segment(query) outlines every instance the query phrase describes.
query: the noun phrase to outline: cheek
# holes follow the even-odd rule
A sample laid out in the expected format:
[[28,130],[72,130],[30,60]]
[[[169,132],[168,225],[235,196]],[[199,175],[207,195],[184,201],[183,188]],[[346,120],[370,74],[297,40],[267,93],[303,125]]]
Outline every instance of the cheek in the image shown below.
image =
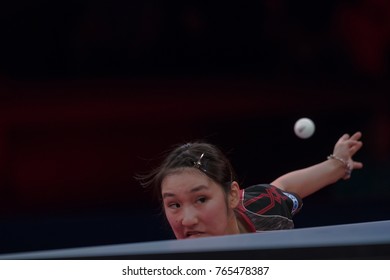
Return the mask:
[[182,229],[181,224],[178,217],[175,215],[165,213],[165,216],[170,226],[170,227],[177,239],[181,239],[184,238],[182,233]]
[[228,215],[227,208],[226,204],[224,200],[222,200],[210,206],[204,213],[203,217],[202,217],[204,222],[211,226],[212,226],[213,229],[218,235],[221,234],[220,231],[224,231],[228,223]]
[[165,211],[165,216],[168,222],[172,228],[176,228],[178,227],[179,223],[177,215],[175,215],[171,213]]

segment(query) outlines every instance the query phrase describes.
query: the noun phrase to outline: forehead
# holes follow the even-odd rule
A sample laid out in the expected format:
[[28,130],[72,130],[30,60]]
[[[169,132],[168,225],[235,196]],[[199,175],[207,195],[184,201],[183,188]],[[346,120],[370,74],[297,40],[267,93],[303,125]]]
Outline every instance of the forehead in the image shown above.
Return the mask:
[[179,169],[174,171],[166,176],[162,181],[161,185],[161,189],[162,193],[167,192],[174,193],[182,191],[189,191],[193,188],[199,187],[200,186],[204,186],[208,188],[206,189],[212,190],[216,188],[221,188],[210,178],[205,174],[197,169],[193,168],[185,168]]

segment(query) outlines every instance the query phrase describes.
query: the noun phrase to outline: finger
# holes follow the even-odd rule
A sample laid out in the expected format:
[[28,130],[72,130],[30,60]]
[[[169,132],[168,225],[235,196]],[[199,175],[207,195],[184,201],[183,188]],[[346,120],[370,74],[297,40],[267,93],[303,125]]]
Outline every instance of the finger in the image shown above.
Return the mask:
[[349,139],[349,134],[345,133],[347,134],[342,135],[337,142],[338,143],[345,141],[345,140]]
[[349,139],[350,135],[347,133],[345,133],[341,138],[345,139],[343,140]]
[[348,140],[345,142],[348,146],[349,147],[351,147],[356,145],[361,141],[351,140],[352,139]]
[[350,156],[353,156],[356,152],[360,150],[363,145],[363,143],[359,141],[356,142],[356,143],[349,147]]
[[351,137],[350,139],[353,140],[359,140],[361,138],[362,134],[359,130],[358,132],[354,133]]
[[355,147],[359,148],[364,144],[360,141],[354,141],[348,140],[346,143],[349,148],[353,148]]
[[359,169],[363,168],[363,163],[359,162],[353,162],[353,169]]

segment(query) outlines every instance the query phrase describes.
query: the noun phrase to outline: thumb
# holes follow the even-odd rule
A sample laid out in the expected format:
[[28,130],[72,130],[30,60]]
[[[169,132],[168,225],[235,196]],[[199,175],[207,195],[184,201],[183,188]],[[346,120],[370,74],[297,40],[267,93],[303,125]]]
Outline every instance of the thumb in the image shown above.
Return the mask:
[[346,133],[340,137],[338,141],[338,143],[345,141],[345,140],[349,139],[350,135],[349,137],[349,134]]

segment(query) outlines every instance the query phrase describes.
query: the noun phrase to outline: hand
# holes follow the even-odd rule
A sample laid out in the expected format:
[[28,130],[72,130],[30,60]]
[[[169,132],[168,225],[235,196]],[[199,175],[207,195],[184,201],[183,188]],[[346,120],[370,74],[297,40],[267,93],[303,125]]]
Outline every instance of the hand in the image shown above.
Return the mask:
[[339,139],[335,145],[333,152],[333,156],[343,159],[347,164],[348,169],[343,179],[349,179],[351,175],[352,170],[357,169],[361,169],[364,165],[360,162],[354,161],[352,158],[358,150],[359,151],[363,144],[359,139],[361,138],[362,134],[361,132],[357,132],[350,137],[349,134],[345,134]]

